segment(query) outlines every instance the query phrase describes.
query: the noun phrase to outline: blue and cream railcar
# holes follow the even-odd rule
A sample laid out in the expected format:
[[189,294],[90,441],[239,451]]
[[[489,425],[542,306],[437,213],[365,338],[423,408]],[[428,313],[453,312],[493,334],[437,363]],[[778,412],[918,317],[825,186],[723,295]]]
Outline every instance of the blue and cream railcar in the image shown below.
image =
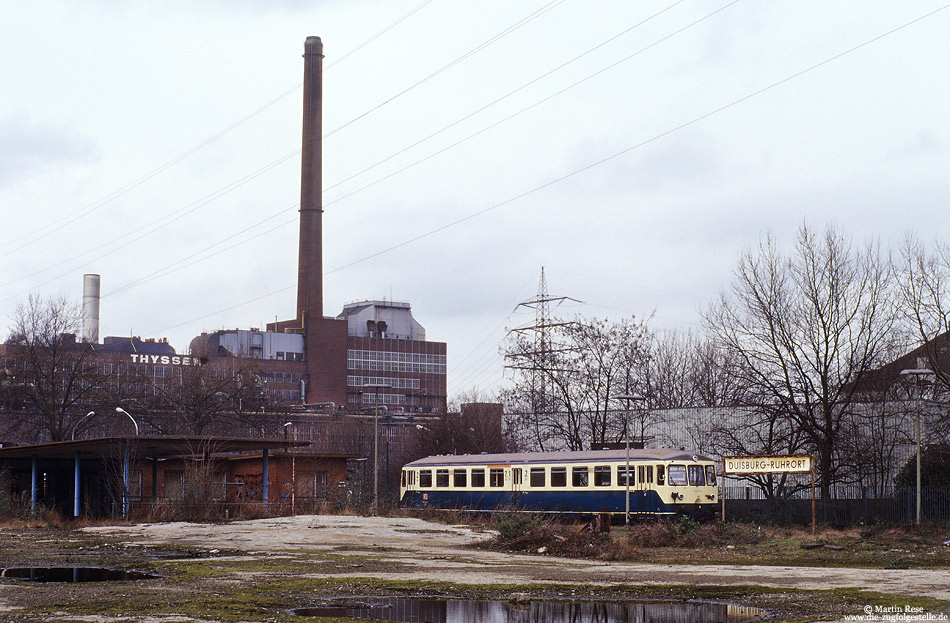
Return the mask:
[[676,449],[630,449],[628,458],[625,450],[544,452],[427,457],[407,464],[402,468],[400,499],[402,506],[483,511],[507,509],[531,512],[582,515],[605,513],[623,516],[629,499],[630,514],[641,516],[670,516],[680,514],[711,516],[715,511],[718,498],[715,461],[707,457]]

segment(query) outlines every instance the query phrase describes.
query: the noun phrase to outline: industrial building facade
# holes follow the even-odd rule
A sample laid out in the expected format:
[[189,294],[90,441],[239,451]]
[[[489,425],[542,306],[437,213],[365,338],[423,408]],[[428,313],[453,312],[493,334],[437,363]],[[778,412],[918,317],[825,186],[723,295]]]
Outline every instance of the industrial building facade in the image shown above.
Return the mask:
[[[337,318],[324,318],[315,354],[315,365],[310,365],[304,335],[297,332],[279,332],[273,324],[266,331],[233,329],[201,334],[191,342],[190,353],[200,353],[205,361],[226,357],[243,357],[252,359],[269,399],[282,404],[308,404],[354,411],[381,406],[393,412],[433,414],[444,413],[446,406],[446,343],[425,341],[425,329],[413,318],[409,303],[375,300],[347,304]],[[314,367],[321,377],[311,382],[310,371]]]

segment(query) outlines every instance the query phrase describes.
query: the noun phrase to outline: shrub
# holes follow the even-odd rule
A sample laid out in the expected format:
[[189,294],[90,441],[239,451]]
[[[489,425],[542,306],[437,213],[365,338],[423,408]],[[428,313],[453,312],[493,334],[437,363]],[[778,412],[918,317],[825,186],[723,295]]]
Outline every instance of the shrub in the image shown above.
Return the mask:
[[688,515],[681,515],[676,522],[676,532],[681,535],[688,535],[695,534],[699,529],[701,524]]
[[524,535],[530,531],[541,526],[544,522],[543,518],[535,515],[519,513],[498,513],[493,516],[494,527],[499,533],[499,540],[503,542],[515,539]]

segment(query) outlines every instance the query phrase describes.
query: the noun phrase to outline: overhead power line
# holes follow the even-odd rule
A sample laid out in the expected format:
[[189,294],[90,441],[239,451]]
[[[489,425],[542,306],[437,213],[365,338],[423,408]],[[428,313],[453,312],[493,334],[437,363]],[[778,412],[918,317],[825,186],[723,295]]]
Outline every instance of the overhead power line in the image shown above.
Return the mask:
[[[329,275],[368,261],[437,234],[534,194],[600,166],[626,154],[707,119],[838,60],[950,8],[950,3],[940,7],[816,63],[716,108],[655,135],[539,185],[488,206],[482,209],[413,237],[327,271],[323,275]],[[196,318],[147,334],[152,335],[192,323],[251,303],[295,287],[295,283],[274,291]]]

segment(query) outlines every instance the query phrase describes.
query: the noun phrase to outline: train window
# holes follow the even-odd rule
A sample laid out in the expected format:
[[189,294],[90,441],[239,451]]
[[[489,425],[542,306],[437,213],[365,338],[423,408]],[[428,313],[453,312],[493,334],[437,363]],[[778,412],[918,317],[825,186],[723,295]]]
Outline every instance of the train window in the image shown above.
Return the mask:
[[656,478],[657,485],[661,486],[665,484],[665,465],[657,465],[656,469],[657,475],[657,480]]
[[436,472],[436,487],[449,487],[449,469],[437,469]]
[[589,468],[586,466],[576,466],[572,468],[572,487],[587,487],[589,484]]
[[653,480],[653,466],[642,465],[638,467],[638,478],[641,484],[652,484]]
[[551,467],[551,487],[567,487],[567,467]]
[[545,468],[542,467],[530,468],[530,481],[529,483],[531,487],[541,488],[545,486]]
[[629,473],[630,474],[629,483],[627,478],[628,470],[628,465],[619,465],[617,469],[617,482],[618,486],[631,486],[635,485],[634,470],[633,466],[630,466]]
[[501,468],[491,468],[489,472],[489,482],[491,487],[504,487],[504,470]]
[[703,465],[691,465],[688,466],[689,485],[694,486],[705,486],[705,470]]
[[431,488],[433,483],[431,470],[420,470],[420,487],[425,488]]
[[485,487],[485,470],[481,468],[477,468],[471,470],[471,487]]
[[681,464],[671,464],[668,468],[668,475],[669,485],[674,486],[683,486],[687,485],[687,473],[686,466]]
[[611,466],[607,465],[594,466],[594,482],[595,486],[610,486],[612,481],[611,476]]
[[706,465],[706,475],[707,485],[712,486],[716,486],[716,475],[715,466],[711,465]]
[[512,485],[521,485],[523,481],[523,469],[519,468],[512,468]]
[[463,469],[454,469],[453,472],[453,486],[457,488],[463,488],[467,486],[467,470]]
[[404,489],[407,485],[407,474],[408,474],[407,470],[402,470],[401,473],[401,485]]

